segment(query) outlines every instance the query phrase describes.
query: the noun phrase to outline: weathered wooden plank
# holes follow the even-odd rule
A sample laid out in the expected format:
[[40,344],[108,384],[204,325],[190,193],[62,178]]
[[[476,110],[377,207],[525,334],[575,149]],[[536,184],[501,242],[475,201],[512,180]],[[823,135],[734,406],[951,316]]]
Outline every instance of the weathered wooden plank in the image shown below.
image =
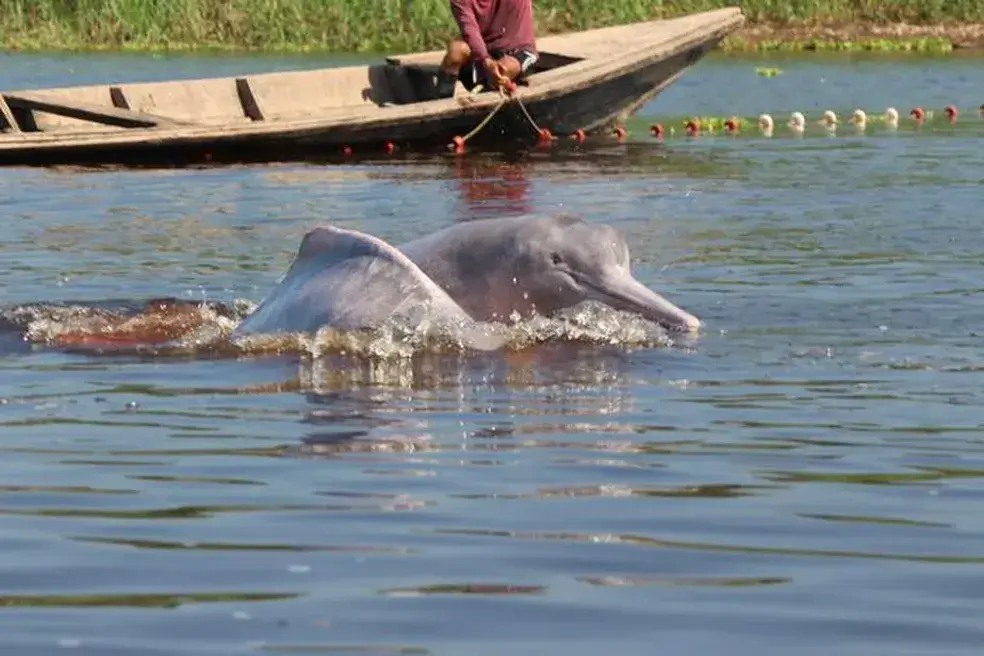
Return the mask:
[[131,109],[130,105],[122,89],[117,86],[112,86],[109,88],[111,100],[114,106],[115,107],[128,110]]
[[176,127],[179,123],[172,120],[127,109],[108,107],[77,101],[57,101],[49,100],[27,94],[14,94],[8,93],[3,95],[9,107],[35,111],[40,111],[67,117],[101,124],[127,128],[166,127]]
[[21,130],[10,108],[7,104],[2,95],[0,95],[0,116],[3,120],[8,131],[12,133],[20,133]]
[[236,78],[235,82],[238,96],[244,112],[245,116],[254,121],[261,121],[265,118],[261,110],[247,78]]

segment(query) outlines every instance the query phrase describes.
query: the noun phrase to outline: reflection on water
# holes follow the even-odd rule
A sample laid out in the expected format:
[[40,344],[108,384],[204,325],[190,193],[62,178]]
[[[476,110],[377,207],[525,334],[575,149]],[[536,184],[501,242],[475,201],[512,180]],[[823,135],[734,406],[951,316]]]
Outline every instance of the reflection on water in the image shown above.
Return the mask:
[[452,160],[451,170],[456,188],[456,195],[460,196],[462,206],[459,220],[474,220],[532,213],[533,209],[529,196],[530,184],[526,171],[528,165],[518,161],[488,162],[480,159],[459,157]]
[[[652,652],[654,643],[671,653],[976,654],[982,639],[977,602],[984,556],[978,507],[984,487],[979,332],[984,313],[974,299],[984,243],[977,228],[982,121],[856,136],[648,140],[645,126],[694,113],[752,115],[807,103],[905,106],[916,95],[965,105],[984,74],[972,65],[785,63],[783,77],[761,78],[741,59],[701,64],[630,126],[634,142],[496,157],[389,158],[338,165],[280,165],[189,171],[2,171],[3,241],[0,245],[0,647],[12,654],[146,655],[277,653],[451,654]],[[567,212],[614,224],[627,236],[637,277],[707,320],[703,334],[670,340],[623,316],[588,307],[556,320],[520,324],[511,347],[492,354],[422,346],[398,331],[364,342],[325,336],[234,349],[221,340],[284,273],[305,231],[325,220],[401,243],[458,221],[526,212]],[[97,57],[88,72],[60,73],[65,60],[42,58],[0,72],[10,78],[105,75],[119,60]],[[191,75],[203,64],[192,58],[159,63]],[[72,335],[102,335],[99,349],[65,339]],[[228,71],[248,63],[231,59],[214,65]]]

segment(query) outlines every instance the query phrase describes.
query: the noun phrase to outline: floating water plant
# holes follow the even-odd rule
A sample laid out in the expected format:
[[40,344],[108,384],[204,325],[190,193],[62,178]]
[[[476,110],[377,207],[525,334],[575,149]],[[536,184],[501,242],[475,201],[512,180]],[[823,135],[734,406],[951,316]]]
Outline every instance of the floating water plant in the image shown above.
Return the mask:
[[780,68],[772,67],[756,67],[755,71],[757,75],[765,77],[775,77],[780,75],[784,72]]

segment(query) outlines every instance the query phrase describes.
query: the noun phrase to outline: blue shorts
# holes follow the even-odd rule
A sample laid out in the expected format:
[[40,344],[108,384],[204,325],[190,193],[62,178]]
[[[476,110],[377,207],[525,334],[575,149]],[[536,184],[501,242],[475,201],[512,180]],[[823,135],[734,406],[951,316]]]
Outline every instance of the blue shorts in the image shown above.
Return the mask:
[[[520,83],[531,68],[535,65],[539,57],[533,48],[515,48],[505,50],[493,49],[489,53],[492,58],[497,60],[506,55],[516,58],[520,65],[520,72],[515,81]],[[481,62],[473,60],[469,64],[462,66],[458,78],[466,90],[470,91],[480,84],[487,88],[491,88],[485,74],[485,69]]]

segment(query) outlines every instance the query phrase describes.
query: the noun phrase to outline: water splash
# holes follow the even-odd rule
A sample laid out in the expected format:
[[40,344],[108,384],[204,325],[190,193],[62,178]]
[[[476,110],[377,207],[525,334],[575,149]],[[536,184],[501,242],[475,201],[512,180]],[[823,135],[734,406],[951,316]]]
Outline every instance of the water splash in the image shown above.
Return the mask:
[[314,334],[286,333],[233,337],[234,329],[257,305],[242,299],[229,304],[208,301],[192,302],[168,298],[141,303],[84,303],[19,305],[0,310],[0,331],[20,331],[23,340],[33,345],[94,354],[212,357],[234,357],[268,355],[298,355],[316,358],[327,355],[345,355],[379,360],[408,359],[420,354],[466,354],[475,350],[475,344],[493,345],[504,351],[520,351],[543,344],[561,342],[629,348],[667,347],[675,344],[662,328],[640,317],[588,301],[550,317],[512,318],[509,323],[481,323],[463,326],[429,320],[406,325],[392,320],[372,330],[344,332],[325,327]]

